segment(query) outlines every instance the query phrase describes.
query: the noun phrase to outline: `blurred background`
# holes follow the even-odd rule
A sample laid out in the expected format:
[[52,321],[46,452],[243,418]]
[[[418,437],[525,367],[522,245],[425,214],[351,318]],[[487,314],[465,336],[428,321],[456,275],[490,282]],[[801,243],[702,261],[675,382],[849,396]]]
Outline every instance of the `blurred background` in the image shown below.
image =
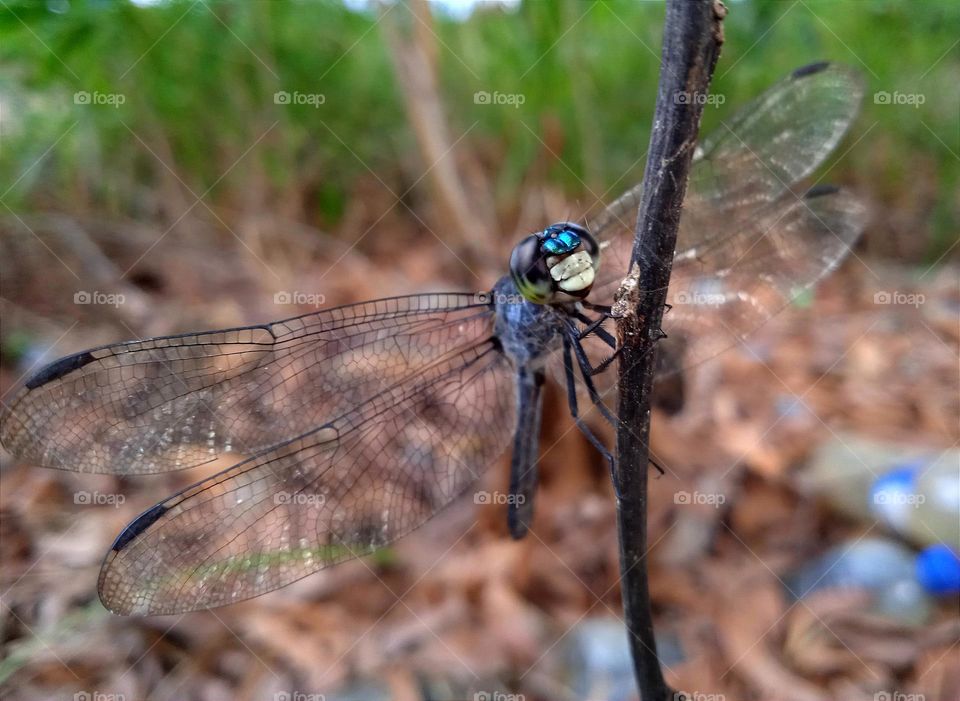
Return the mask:
[[[0,9],[0,347],[3,400],[30,369],[60,355],[116,340],[262,322],[330,305],[421,291],[490,289],[518,237],[559,219],[583,219],[641,179],[656,89],[664,7],[661,2],[410,2],[2,1]],[[723,48],[702,133],[796,67],[826,58],[858,68],[868,85],[860,119],[817,176],[857,192],[872,218],[850,259],[833,275],[759,332],[749,349],[734,349],[684,376],[684,403],[654,420],[653,450],[667,474],[651,480],[651,587],[659,643],[668,681],[695,700],[960,699],[960,601],[950,582],[960,539],[960,423],[958,361],[960,338],[960,6],[950,1],[730,1]],[[635,699],[621,611],[614,505],[605,464],[575,430],[556,388],[548,396],[537,521],[524,542],[507,538],[504,506],[460,501],[397,546],[363,562],[346,563],[261,598],[216,611],[145,619],[114,617],[96,599],[100,559],[126,521],[197,477],[190,472],[135,479],[59,473],[3,458],[0,476],[0,694],[9,699],[303,699]],[[484,477],[483,490],[507,487],[506,459]]]

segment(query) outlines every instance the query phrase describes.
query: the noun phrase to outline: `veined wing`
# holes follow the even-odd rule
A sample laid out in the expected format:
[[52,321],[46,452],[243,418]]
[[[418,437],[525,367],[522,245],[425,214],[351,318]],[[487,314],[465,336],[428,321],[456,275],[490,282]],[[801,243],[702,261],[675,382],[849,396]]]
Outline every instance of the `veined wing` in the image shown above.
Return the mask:
[[690,206],[702,201],[711,205],[712,214],[729,212],[747,218],[752,204],[760,206],[777,199],[794,185],[812,174],[836,148],[857,116],[864,91],[863,81],[859,73],[845,66],[823,62],[802,67],[766,91],[739,111],[700,143],[695,154],[697,165],[692,171],[690,190],[693,196]]
[[[862,78],[849,67],[827,63],[816,63],[798,69],[751,102],[699,143],[694,155],[683,214],[677,245],[678,254],[726,238],[722,235],[736,229],[726,217],[732,213],[735,221],[749,219],[754,209],[776,200],[797,183],[814,172],[838,145],[857,115],[864,90]],[[629,260],[629,246],[622,261],[623,246],[612,246],[626,232],[630,244],[643,184],[639,183],[609,205],[589,228],[597,238],[611,243],[611,262],[626,264]]]
[[752,220],[742,222],[738,235],[700,255],[696,249],[688,250],[683,258],[675,258],[667,300],[672,307],[664,316],[662,327],[668,338],[685,347],[678,367],[690,366],[711,358],[738,343],[780,311],[804,290],[835,268],[846,256],[863,229],[866,216],[865,207],[853,196],[830,186],[819,186],[798,197],[790,193],[754,212]]
[[493,333],[493,309],[483,296],[464,294],[436,294],[391,298],[329,309],[265,325],[158,338],[99,347],[53,362],[34,375],[8,405],[0,406],[0,439],[6,448],[24,460],[45,466],[87,472],[138,474],[175,470],[210,462],[223,453],[256,454],[269,446],[295,438],[361,405],[396,382],[413,381],[430,363],[485,342]]
[[[859,235],[866,218],[865,208],[849,195],[830,187],[817,187],[804,194],[795,194],[796,183],[813,172],[836,146],[855,117],[864,90],[858,75],[849,68],[828,64],[814,64],[798,70],[753,101],[697,148],[680,225],[668,301],[674,307],[663,317],[664,332],[688,346],[683,359],[669,370],[696,364],[735,344],[779,311],[796,296],[837,265]],[[612,204],[590,228],[604,243],[600,274],[590,299],[608,304],[628,268],[634,226],[642,185],[637,185]]]
[[120,614],[169,614],[223,605],[250,598],[285,585],[332,564],[369,553],[416,528],[461,493],[508,444],[515,420],[512,367],[493,339],[452,350],[421,365],[414,374],[391,384],[385,382],[378,393],[314,429],[262,452],[188,488],[145,512],[121,533],[104,562],[99,579],[100,597],[107,608]]

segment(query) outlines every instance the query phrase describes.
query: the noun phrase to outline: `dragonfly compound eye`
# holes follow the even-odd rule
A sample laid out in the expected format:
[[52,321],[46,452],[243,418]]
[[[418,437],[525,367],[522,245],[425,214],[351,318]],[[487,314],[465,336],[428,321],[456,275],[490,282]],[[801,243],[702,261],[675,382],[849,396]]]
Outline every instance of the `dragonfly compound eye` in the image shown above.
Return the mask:
[[554,285],[546,261],[546,257],[541,251],[541,239],[536,233],[525,238],[516,245],[511,253],[510,264],[510,273],[517,288],[526,300],[539,304],[549,303],[554,293]]
[[556,304],[586,297],[591,289],[599,263],[599,246],[586,229],[571,222],[560,222],[522,240],[515,248],[511,256],[510,267],[512,277],[520,293],[529,301],[540,304]]

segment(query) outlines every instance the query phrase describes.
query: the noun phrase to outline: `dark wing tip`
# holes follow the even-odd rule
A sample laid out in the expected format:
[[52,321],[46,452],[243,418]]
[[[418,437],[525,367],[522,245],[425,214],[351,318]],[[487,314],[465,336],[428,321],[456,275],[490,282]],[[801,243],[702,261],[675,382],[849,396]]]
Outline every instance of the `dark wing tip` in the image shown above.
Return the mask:
[[111,547],[111,551],[118,552],[125,548],[129,543],[145,531],[161,517],[169,508],[162,503],[155,505],[141,514],[125,527],[123,531],[119,534]]
[[820,184],[822,185],[817,185],[809,189],[804,195],[805,199],[812,199],[818,197],[835,194],[840,191],[840,188],[834,185],[826,184]]
[[24,385],[29,389],[34,389],[60,378],[92,362],[97,359],[88,351],[83,351],[54,361],[42,368],[29,379]]
[[821,61],[808,64],[794,70],[791,75],[793,78],[797,79],[812,75],[823,71],[832,64],[828,61]]

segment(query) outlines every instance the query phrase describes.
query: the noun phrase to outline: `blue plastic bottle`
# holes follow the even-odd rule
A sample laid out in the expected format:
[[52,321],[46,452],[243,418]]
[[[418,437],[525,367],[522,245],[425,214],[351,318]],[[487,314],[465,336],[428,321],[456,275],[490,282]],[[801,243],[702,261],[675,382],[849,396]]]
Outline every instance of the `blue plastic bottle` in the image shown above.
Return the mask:
[[871,611],[907,625],[920,625],[928,620],[937,595],[955,599],[960,592],[960,553],[945,544],[930,545],[918,554],[901,544],[890,540],[878,538],[864,538],[859,540],[854,539],[833,547],[786,578],[787,591],[795,598],[800,599],[816,591],[827,589],[863,589],[871,594]]

